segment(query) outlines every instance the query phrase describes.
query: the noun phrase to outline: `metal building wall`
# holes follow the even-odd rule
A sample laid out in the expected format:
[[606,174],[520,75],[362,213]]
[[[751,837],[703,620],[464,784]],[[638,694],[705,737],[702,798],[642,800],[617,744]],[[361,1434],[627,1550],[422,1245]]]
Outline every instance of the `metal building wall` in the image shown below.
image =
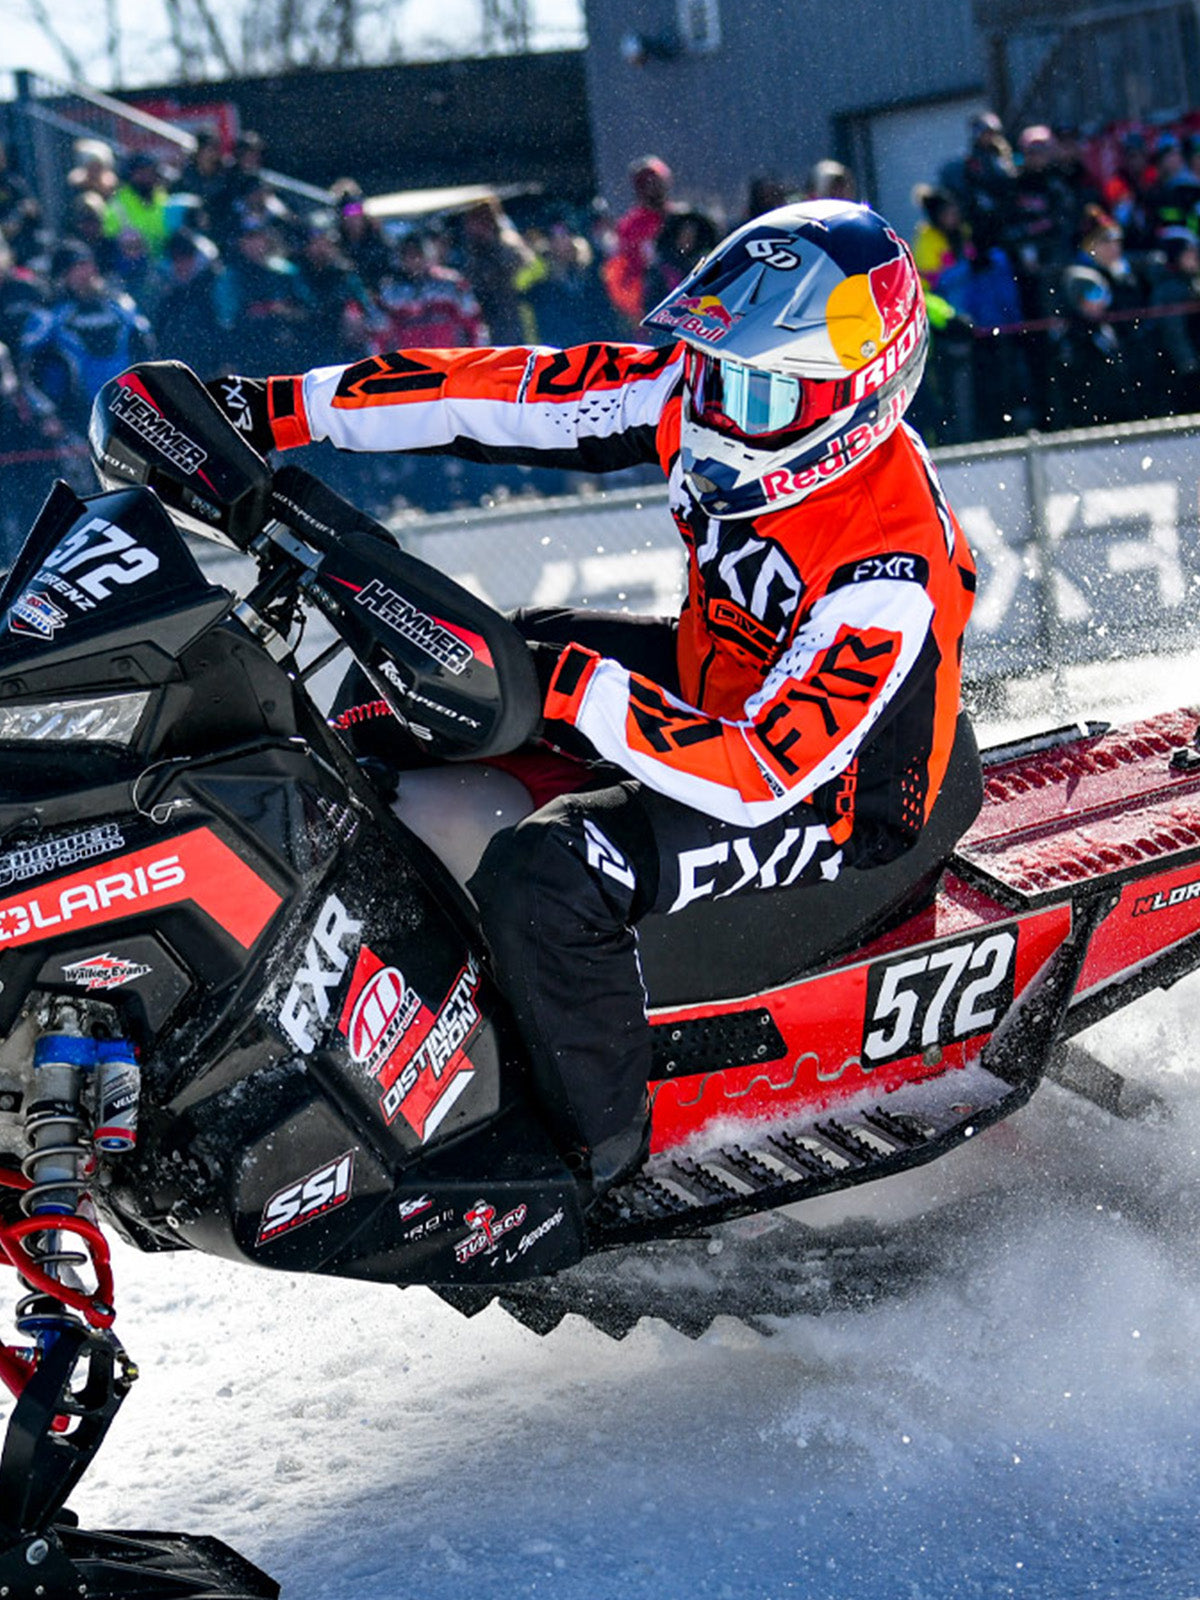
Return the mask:
[[587,68],[599,189],[618,210],[629,204],[627,163],[648,150],[662,155],[675,169],[677,193],[692,200],[722,203],[731,221],[741,214],[748,176],[765,170],[801,180],[814,160],[837,154],[835,121],[866,109],[974,90],[984,78],[986,65],[981,36],[973,20],[971,0],[907,0],[903,7],[879,0],[719,0],[721,43],[713,53],[631,64],[622,56],[622,38],[631,33],[663,42],[678,30],[678,0],[587,0]]

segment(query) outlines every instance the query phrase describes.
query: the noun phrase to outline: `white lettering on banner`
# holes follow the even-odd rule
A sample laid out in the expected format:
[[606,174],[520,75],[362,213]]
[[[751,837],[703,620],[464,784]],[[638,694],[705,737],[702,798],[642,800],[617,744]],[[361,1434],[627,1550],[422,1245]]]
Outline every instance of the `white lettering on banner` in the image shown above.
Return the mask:
[[[677,612],[684,592],[685,557],[678,535],[665,514],[660,538],[663,547],[630,551],[622,548],[611,554],[592,555],[575,560],[550,559],[542,567],[529,604],[536,605],[562,604],[586,596],[596,610],[629,603],[630,609],[665,615]],[[636,605],[626,599],[635,595]]]
[[1003,632],[1011,608],[1017,596],[1024,572],[1022,551],[1010,543],[986,506],[968,505],[954,508],[969,545],[986,570],[986,581],[980,585],[971,617],[971,629],[986,634],[997,634]]
[[[1144,571],[1156,578],[1159,604],[1171,610],[1184,602],[1187,590],[1186,576],[1180,558],[1178,530],[1179,485],[1163,481],[1089,489],[1082,496],[1072,493],[1051,494],[1047,501],[1047,523],[1052,543],[1058,543],[1074,529],[1077,511],[1079,526],[1088,531],[1113,530],[1104,547],[1107,569],[1115,575]],[[1136,521],[1148,525],[1145,539],[1115,537],[1116,528]],[[1091,608],[1081,595],[1086,611],[1083,621],[1091,616]]]

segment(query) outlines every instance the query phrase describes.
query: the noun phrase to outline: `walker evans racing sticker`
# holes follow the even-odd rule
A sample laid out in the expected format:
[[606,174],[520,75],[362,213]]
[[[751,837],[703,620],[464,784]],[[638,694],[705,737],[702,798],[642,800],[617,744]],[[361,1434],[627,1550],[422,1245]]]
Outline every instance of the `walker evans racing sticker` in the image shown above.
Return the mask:
[[250,948],[280,904],[280,897],[206,827],[139,850],[105,860],[101,865],[54,880],[34,890],[0,900],[0,949],[112,922],[160,906],[193,902],[246,949]]
[[389,1126],[400,1114],[424,1143],[437,1129],[472,1080],[475,1070],[464,1049],[482,1021],[475,997],[480,975],[473,960],[461,970],[435,1013],[426,1006],[396,967],[387,965],[366,946],[361,948],[338,1026],[348,1043],[350,1056],[380,1085],[380,1112]]
[[348,1151],[337,1158],[276,1192],[266,1203],[261,1216],[256,1242],[258,1247],[302,1226],[346,1203],[351,1195],[354,1165],[354,1151]]
[[149,975],[152,970],[150,966],[123,958],[110,952],[103,952],[70,964],[63,965],[61,969],[66,982],[77,985],[88,991],[105,990],[120,987]]

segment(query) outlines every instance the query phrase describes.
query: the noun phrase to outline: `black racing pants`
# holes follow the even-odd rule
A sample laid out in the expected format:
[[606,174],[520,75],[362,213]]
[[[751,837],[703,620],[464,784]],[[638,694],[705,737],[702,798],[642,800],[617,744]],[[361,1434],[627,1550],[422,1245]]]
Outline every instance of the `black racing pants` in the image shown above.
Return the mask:
[[[776,947],[796,924],[795,897],[772,897],[771,888],[826,881],[837,875],[841,856],[815,812],[800,804],[774,822],[752,829],[718,821],[605,767],[593,787],[557,798],[492,839],[471,882],[500,984],[512,1004],[544,1105],[564,1145],[592,1149],[617,1138],[644,1118],[652,1045],[638,957],[636,925],[645,915],[712,906],[733,895],[758,894],[762,907],[760,931],[764,952]],[[512,620],[526,637],[555,643],[580,642],[670,688],[677,688],[673,624],[660,620],[556,609],[519,611]]]

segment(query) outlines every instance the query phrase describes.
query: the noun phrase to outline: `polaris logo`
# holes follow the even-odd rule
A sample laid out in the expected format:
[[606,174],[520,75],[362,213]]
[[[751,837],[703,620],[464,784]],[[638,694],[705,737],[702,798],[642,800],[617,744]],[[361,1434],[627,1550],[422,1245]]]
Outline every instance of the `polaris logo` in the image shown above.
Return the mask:
[[133,903],[179,886],[187,880],[187,873],[177,853],[135,867],[132,871],[119,871],[93,880],[76,883],[55,895],[50,890],[24,900],[10,902],[0,909],[0,943],[20,941],[32,932],[70,923],[79,917],[90,920],[95,914],[112,908],[120,902]]
[[110,398],[110,411],[134,431],[154,446],[164,457],[190,476],[208,459],[208,453],[163,416],[145,399],[130,387],[120,387]]

